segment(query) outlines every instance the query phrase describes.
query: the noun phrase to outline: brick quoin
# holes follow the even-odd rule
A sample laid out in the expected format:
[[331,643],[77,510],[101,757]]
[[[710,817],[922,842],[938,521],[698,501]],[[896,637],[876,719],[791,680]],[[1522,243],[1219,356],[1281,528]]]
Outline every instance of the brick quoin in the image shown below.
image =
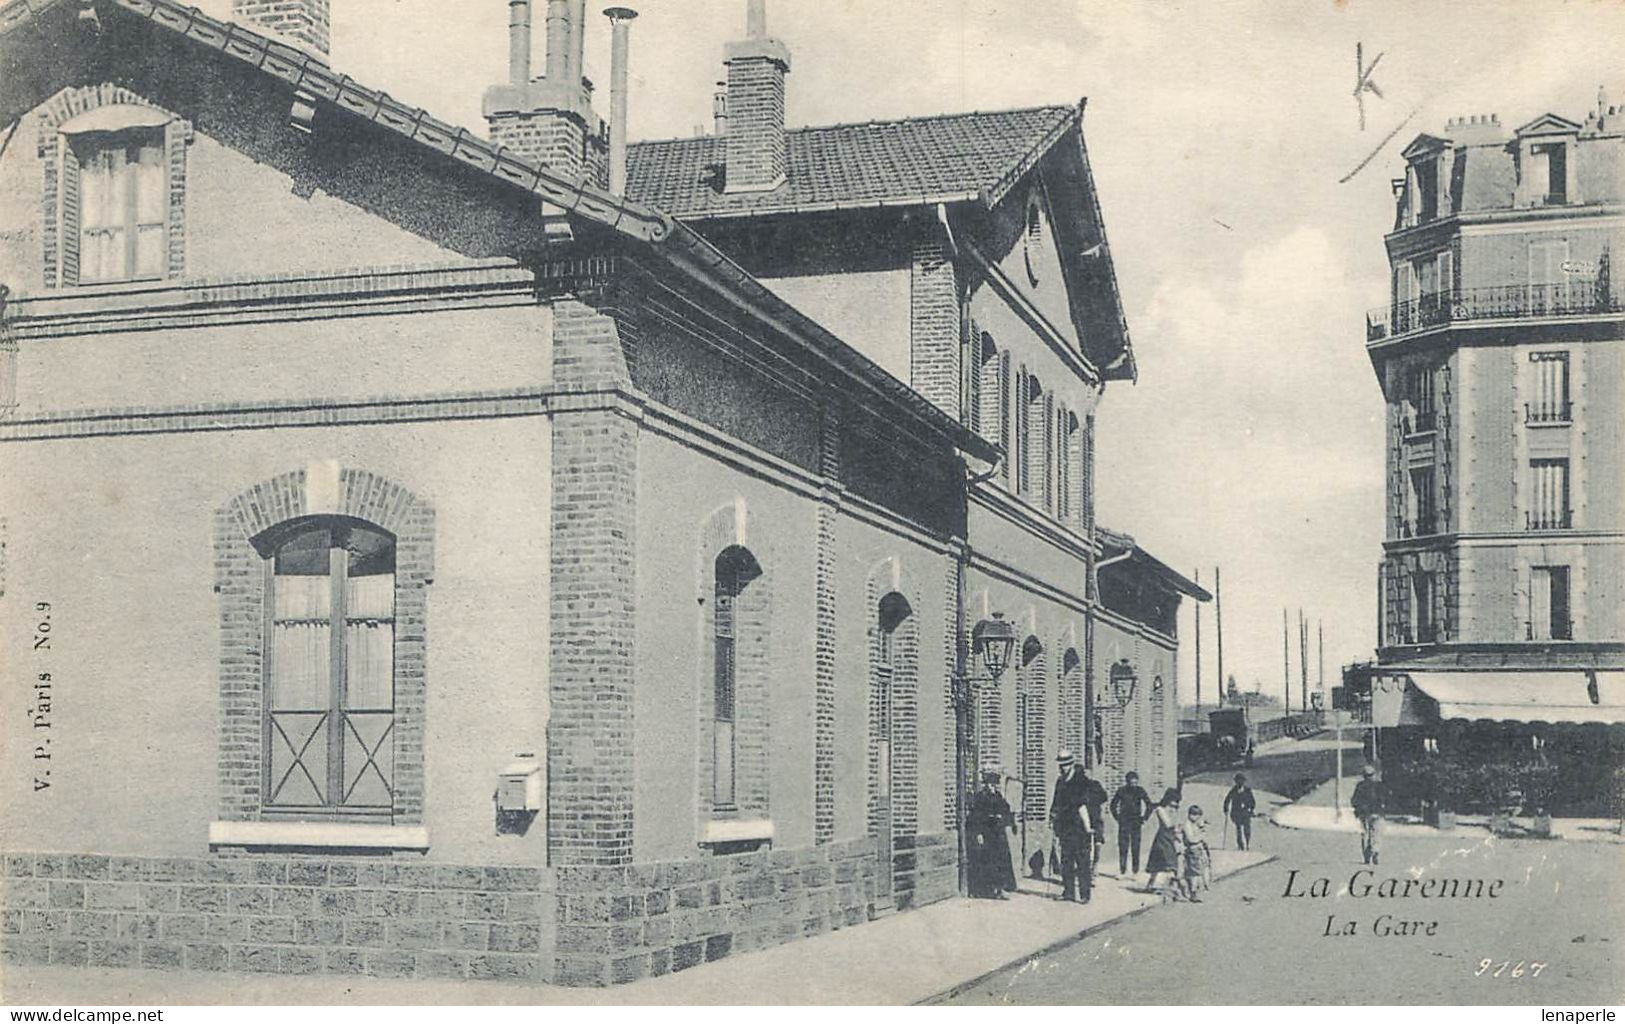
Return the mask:
[[816,510],[815,622],[814,801],[814,842],[821,845],[833,840],[835,826],[836,672],[836,526],[840,471],[840,420],[837,408],[828,401],[823,408],[820,426],[820,465],[825,491]]
[[554,379],[561,388],[588,393],[603,403],[557,410],[552,419],[551,569],[547,835],[550,865],[623,865],[631,862],[633,809],[632,770],[636,563],[637,424],[614,400],[629,378],[616,318],[573,300],[554,303]]

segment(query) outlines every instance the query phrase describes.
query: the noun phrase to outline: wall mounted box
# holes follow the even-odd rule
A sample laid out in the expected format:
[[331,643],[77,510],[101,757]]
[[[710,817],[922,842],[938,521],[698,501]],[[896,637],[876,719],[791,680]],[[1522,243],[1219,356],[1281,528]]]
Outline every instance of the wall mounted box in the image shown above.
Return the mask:
[[541,766],[532,755],[520,755],[499,774],[496,800],[497,810],[510,812],[541,811],[543,799]]

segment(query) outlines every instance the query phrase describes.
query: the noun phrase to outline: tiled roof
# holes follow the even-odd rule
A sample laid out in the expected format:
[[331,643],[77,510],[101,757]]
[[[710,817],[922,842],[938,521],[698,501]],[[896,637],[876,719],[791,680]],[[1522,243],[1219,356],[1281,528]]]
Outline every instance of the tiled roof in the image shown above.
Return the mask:
[[705,218],[967,200],[996,201],[1081,115],[1077,106],[1051,106],[989,113],[979,112],[797,129],[787,131],[787,181],[772,192],[728,194],[722,190],[726,139],[717,135],[635,143],[629,147],[627,197],[683,218]]

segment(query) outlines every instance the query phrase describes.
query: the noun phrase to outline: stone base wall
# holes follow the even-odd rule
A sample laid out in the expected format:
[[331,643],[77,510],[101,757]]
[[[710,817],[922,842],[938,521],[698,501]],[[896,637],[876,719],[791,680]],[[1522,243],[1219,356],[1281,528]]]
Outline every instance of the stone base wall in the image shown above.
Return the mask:
[[7,853],[0,899],[0,949],[5,963],[408,977],[545,980],[541,938],[553,908],[543,889],[547,872],[537,868],[421,864],[374,858],[249,857],[163,858]]
[[903,910],[923,906],[956,896],[958,891],[958,833],[950,831],[936,834],[897,838],[894,856],[896,875],[894,883],[896,909]]
[[[615,985],[866,922],[876,916],[877,863],[872,840],[861,839],[790,851],[774,851],[621,867],[543,868],[425,864],[387,858],[247,856],[162,858],[26,853],[6,854],[0,889],[0,958],[4,963],[392,977],[492,979],[577,986]],[[900,911],[954,896],[957,888],[957,835],[949,832],[897,840],[894,904]]]
[[875,860],[873,844],[866,839],[826,844],[803,850],[762,852],[705,859],[631,865],[624,868],[561,868],[558,872],[559,926],[556,935],[557,984],[603,986],[664,974],[735,954],[765,948],[867,921],[874,914]]

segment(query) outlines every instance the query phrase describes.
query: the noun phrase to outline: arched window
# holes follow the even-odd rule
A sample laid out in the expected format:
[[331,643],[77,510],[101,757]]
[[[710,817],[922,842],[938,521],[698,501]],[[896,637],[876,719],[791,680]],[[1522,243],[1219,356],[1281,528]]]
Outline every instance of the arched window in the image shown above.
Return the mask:
[[1023,252],[1026,272],[1031,285],[1037,286],[1039,282],[1038,266],[1039,248],[1043,239],[1043,225],[1042,214],[1038,198],[1036,194],[1029,199],[1026,210],[1023,246]]
[[1036,636],[1028,636],[1023,643],[1017,689],[1017,726],[1021,776],[1024,782],[1022,805],[1029,819],[1042,819],[1046,802],[1047,766],[1045,762],[1046,712],[1046,662],[1043,644]]
[[361,520],[336,515],[295,520],[261,542],[268,554],[267,647],[263,798],[265,811],[301,815],[389,815],[395,802],[393,739],[395,719],[394,653],[396,543],[394,535]]
[[39,148],[49,206],[42,232],[44,277],[47,287],[163,278],[181,275],[185,264],[186,149],[193,134],[189,123],[150,104],[126,88],[108,83],[64,90],[43,105]]
[[712,713],[712,806],[718,809],[732,809],[738,802],[737,755],[738,745],[737,728],[738,720],[739,656],[743,631],[756,625],[740,614],[740,600],[746,589],[762,572],[751,553],[738,545],[724,550],[716,559],[714,571]]
[[1007,448],[1008,414],[1007,354],[1000,350],[990,333],[982,332],[980,336],[980,362],[977,368],[977,422],[980,434],[985,440]]
[[1030,407],[1033,388],[1036,382],[1022,365],[1017,372],[1015,402],[1015,427],[1009,457],[1015,464],[1015,489],[1018,494],[1028,494],[1031,488],[1030,445]]

